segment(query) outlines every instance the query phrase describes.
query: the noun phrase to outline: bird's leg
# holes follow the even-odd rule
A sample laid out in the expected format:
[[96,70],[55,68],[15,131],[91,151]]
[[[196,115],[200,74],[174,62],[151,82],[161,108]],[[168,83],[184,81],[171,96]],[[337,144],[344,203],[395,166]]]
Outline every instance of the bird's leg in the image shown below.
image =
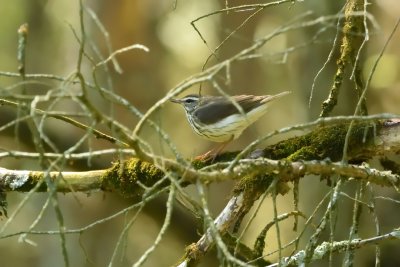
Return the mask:
[[214,148],[202,155],[195,157],[196,160],[206,161],[211,160],[211,163],[213,163],[215,159],[223,150],[233,139],[234,136],[232,134],[232,136],[229,140],[224,142],[219,146],[215,148]]

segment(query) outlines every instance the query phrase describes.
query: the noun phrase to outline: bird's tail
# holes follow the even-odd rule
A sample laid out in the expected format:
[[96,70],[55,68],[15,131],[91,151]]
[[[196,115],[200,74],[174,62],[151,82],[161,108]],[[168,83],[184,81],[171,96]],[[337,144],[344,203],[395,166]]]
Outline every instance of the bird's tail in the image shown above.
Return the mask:
[[281,97],[291,93],[291,91],[285,91],[280,93],[279,93],[275,95],[272,95],[268,96],[261,101],[261,103],[266,103]]

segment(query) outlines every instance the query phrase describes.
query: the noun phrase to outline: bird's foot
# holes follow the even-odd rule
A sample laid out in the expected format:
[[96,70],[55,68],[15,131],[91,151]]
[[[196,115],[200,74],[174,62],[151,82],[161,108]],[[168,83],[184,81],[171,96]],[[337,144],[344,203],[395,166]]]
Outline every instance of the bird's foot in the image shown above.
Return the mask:
[[206,153],[195,157],[195,160],[204,161],[202,162],[206,161],[210,161],[210,163],[214,163],[213,162],[218,155],[218,153],[215,153],[214,150],[211,150],[207,152]]
[[208,163],[208,161],[212,164],[216,158],[223,150],[230,141],[233,140],[233,135],[229,140],[221,144],[219,147],[212,149],[206,153],[202,155],[195,157],[195,160],[200,160],[204,162],[207,161]]

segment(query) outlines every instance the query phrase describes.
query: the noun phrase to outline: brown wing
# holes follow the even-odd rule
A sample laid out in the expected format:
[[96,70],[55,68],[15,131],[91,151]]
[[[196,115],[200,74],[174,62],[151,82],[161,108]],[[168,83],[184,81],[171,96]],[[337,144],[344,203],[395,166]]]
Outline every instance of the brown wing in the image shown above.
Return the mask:
[[[240,114],[240,112],[236,106],[228,99],[225,97],[222,96],[218,97],[211,97],[213,98],[205,97],[203,99],[201,105],[194,113],[195,117],[203,124],[211,124],[219,121],[231,115],[236,114]],[[238,103],[245,113],[246,113],[255,108],[264,104],[262,101],[268,96],[239,95],[231,97]]]

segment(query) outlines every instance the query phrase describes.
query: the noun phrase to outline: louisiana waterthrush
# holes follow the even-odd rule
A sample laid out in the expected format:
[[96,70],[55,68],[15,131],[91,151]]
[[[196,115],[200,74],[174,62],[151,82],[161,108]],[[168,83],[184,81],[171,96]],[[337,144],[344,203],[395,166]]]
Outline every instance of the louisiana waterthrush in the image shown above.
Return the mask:
[[261,117],[265,113],[270,102],[290,93],[289,90],[275,95],[264,95],[260,96],[248,95],[240,95],[228,97],[220,96],[201,96],[193,94],[184,97],[180,99],[171,99],[172,102],[181,104],[184,107],[188,121],[194,131],[199,135],[210,141],[225,143],[219,151],[230,141],[239,137],[245,129]]

